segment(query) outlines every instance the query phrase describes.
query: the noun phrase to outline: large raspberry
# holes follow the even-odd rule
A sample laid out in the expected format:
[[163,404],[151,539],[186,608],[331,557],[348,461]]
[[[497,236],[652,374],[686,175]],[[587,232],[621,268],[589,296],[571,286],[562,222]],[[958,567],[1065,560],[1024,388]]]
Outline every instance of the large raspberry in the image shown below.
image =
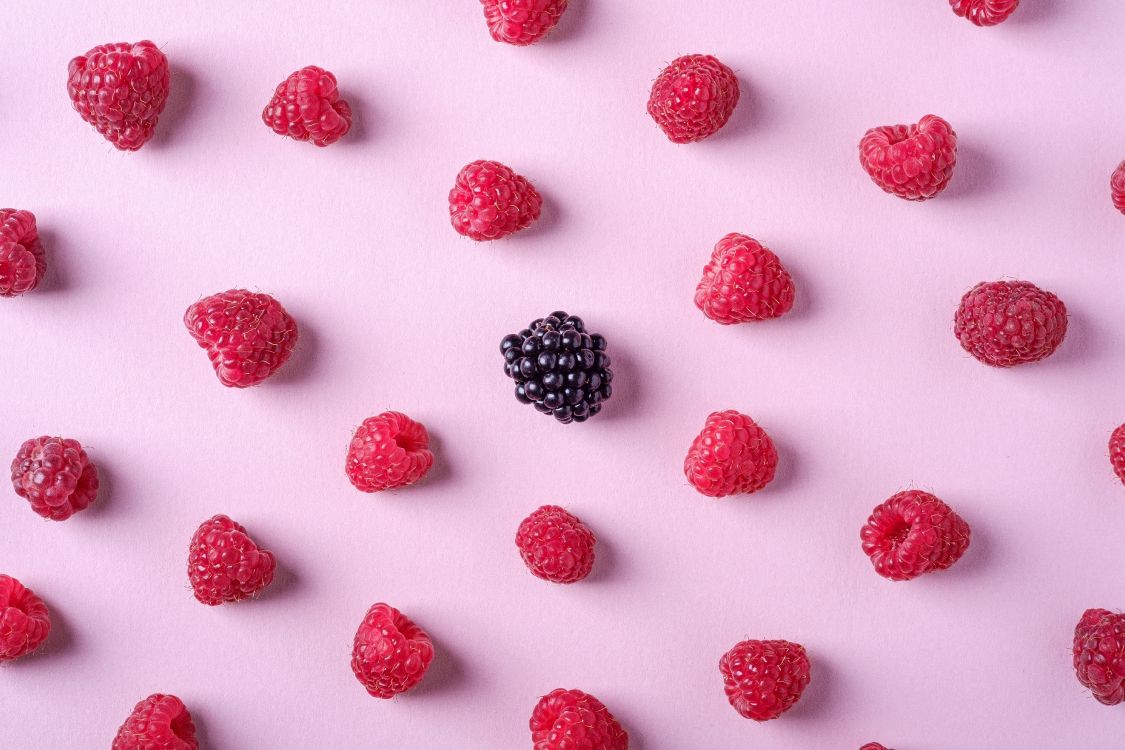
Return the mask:
[[541,39],[555,26],[567,8],[568,0],[481,0],[491,36],[497,41],[519,46],[529,45]]
[[1125,213],[1125,161],[1122,161],[1111,175],[1110,185],[1111,187],[1111,196],[1113,204],[1118,211]]
[[910,580],[928,572],[947,569],[961,557],[970,544],[971,533],[969,525],[945,503],[932,494],[915,489],[898,493],[876,507],[861,530],[862,547],[879,574],[893,581]]
[[32,290],[39,284],[46,270],[45,254],[39,239],[34,215],[30,211],[5,208],[0,210],[0,297],[13,297]]
[[556,505],[544,505],[535,511],[521,522],[516,535],[516,544],[526,565],[535,576],[556,583],[573,583],[586,577],[590,572],[594,563],[596,538],[589,528],[576,516]]
[[1111,435],[1109,442],[1109,449],[1111,464],[1115,473],[1120,480],[1125,484],[1125,423],[1115,429]]
[[432,467],[434,457],[429,448],[429,436],[424,425],[399,412],[388,411],[365,420],[356,431],[349,445],[346,460],[346,473],[353,486],[364,492],[374,492],[406,486],[419,481]]
[[727,697],[732,707],[745,718],[761,721],[776,719],[795,704],[810,681],[810,663],[803,645],[783,640],[746,640],[737,644],[722,657],[719,664]]
[[703,140],[720,130],[730,118],[739,100],[740,92],[737,78],[732,70],[713,56],[693,54],[677,58],[662,71],[652,86],[647,108],[650,115],[672,142],[681,144]]
[[69,62],[68,92],[74,108],[80,115],[119,150],[137,151],[152,137],[160,115],[164,108],[170,88],[170,76],[167,58],[152,42],[146,40],[135,44],[119,43],[100,45]]
[[111,750],[198,750],[195,728],[189,712],[181,700],[173,695],[153,694],[138,703],[120,728],[113,742]]
[[99,485],[97,470],[78,441],[59,437],[42,436],[24,441],[11,465],[11,478],[16,493],[27,500],[35,512],[45,518],[61,521],[86,508],[96,499]]
[[220,382],[225,386],[242,388],[259,384],[279,369],[289,359],[298,337],[297,324],[277,300],[266,294],[233,289],[201,299],[185,311],[184,324],[199,345],[206,350]]
[[628,750],[628,734],[600,700],[580,690],[559,688],[540,699],[533,710],[529,724],[532,735],[533,750]]
[[979,361],[987,365],[1004,368],[1037,361],[1049,356],[1060,346],[1066,334],[1068,321],[1066,307],[1058,297],[1026,281],[999,281],[978,284],[963,296],[955,316],[954,333],[964,349]]
[[793,304],[795,289],[792,279],[775,254],[756,240],[745,235],[732,233],[722,238],[716,245],[695,292],[694,303],[708,318],[725,325],[778,317],[789,311]]
[[953,11],[958,15],[966,18],[976,25],[982,27],[995,25],[1005,21],[1018,7],[1021,0],[949,0]]
[[318,147],[324,147],[335,143],[349,131],[352,119],[350,107],[347,101],[340,99],[335,75],[316,66],[306,66],[290,75],[276,87],[274,95],[262,112],[262,119],[275,133],[288,136],[299,141],[307,141]]
[[1073,663],[1079,682],[1091,691],[1097,700],[1106,705],[1115,705],[1125,701],[1125,615],[1113,613],[1103,609],[1087,609],[1075,629],[1073,648]]
[[734,410],[710,413],[703,429],[694,440],[685,459],[684,470],[689,482],[702,494],[712,497],[722,497],[734,494],[753,493],[763,488],[773,480],[778,462],[778,455],[769,435],[749,417]]
[[214,606],[226,602],[233,602],[254,596],[272,582],[275,570],[275,559],[272,553],[259,547],[247,534],[245,528],[225,515],[217,515],[199,525],[191,540],[188,559],[188,576],[196,599],[205,604]]
[[0,662],[16,659],[36,650],[48,637],[51,627],[48,609],[42,600],[32,591],[23,586],[19,581],[5,574],[0,574]]
[[377,603],[369,609],[355,636],[351,663],[354,674],[371,696],[387,699],[411,689],[421,681],[434,656],[434,650],[430,637],[407,617],[396,609],[384,603]]
[[449,194],[449,210],[452,225],[457,232],[475,241],[488,241],[502,238],[524,229],[539,218],[542,204],[541,196],[528,180],[499,162],[487,160],[479,160],[466,165],[459,173]]
[[868,130],[861,140],[859,150],[861,165],[875,183],[886,192],[908,200],[926,200],[934,197],[944,190],[952,177],[957,157],[957,138],[949,123],[934,115],[927,115],[914,125],[881,126]]

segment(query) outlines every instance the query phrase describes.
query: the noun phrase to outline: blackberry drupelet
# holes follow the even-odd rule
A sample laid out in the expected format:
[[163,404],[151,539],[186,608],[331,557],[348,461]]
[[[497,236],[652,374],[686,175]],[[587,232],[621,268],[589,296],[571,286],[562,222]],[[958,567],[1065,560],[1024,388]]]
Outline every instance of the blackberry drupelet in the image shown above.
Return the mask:
[[545,317],[532,321],[527,328],[503,338],[500,348],[505,360],[505,372],[516,382],[515,395],[520,402],[533,405],[540,412],[553,415],[561,423],[583,422],[600,412],[603,402],[612,396],[610,358],[606,351],[607,343],[603,335],[587,333],[582,319],[558,310]]

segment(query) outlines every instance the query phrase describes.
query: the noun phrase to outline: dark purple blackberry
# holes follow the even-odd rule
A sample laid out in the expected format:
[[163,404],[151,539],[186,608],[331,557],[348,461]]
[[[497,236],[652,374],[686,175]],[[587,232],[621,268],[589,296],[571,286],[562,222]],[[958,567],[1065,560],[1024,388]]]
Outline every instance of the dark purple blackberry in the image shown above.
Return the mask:
[[603,402],[612,396],[610,357],[606,352],[607,340],[599,334],[588,334],[582,319],[558,310],[545,317],[532,321],[525,330],[503,337],[500,348],[505,360],[505,372],[516,382],[515,395],[520,402],[533,405],[540,412],[553,415],[561,423],[583,422],[600,412]]

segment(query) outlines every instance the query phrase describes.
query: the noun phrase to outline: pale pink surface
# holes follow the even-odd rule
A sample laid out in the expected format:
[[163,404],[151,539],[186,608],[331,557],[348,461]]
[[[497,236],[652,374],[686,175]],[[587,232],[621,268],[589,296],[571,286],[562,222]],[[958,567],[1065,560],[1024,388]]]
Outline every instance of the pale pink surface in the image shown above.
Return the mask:
[[[607,703],[643,750],[854,748],[874,738],[900,750],[1115,747],[1125,731],[1125,710],[1099,706],[1074,680],[1069,652],[1072,629],[1085,607],[1125,608],[1121,566],[1125,495],[1105,457],[1108,433],[1124,419],[1125,221],[1110,205],[1108,175],[1125,154],[1125,99],[1118,95],[1122,2],[1027,0],[1005,25],[982,30],[953,15],[945,0],[786,3],[661,0],[578,0],[546,42],[521,50],[490,41],[478,2],[64,3],[15,4],[6,11],[0,157],[7,178],[1,203],[35,211],[52,268],[43,289],[0,305],[4,461],[26,437],[46,433],[79,437],[101,469],[105,491],[97,506],[62,524],[41,521],[9,490],[0,491],[0,567],[44,596],[56,622],[46,653],[0,669],[0,747],[105,748],[135,701],[156,690],[185,699],[209,748],[528,748],[527,720],[537,697],[556,687],[582,687]],[[608,336],[618,375],[616,396],[594,422],[563,427],[516,402],[500,368],[499,337],[559,306],[579,314]],[[173,94],[154,141],[137,154],[118,154],[71,110],[65,90],[67,60],[97,43],[147,38],[159,43],[173,65]],[[262,388],[224,390],[179,320],[191,301],[238,284],[274,293],[301,323],[302,338],[290,367]],[[1056,356],[1039,365],[997,372],[972,361],[950,334],[957,300],[976,281],[1024,277],[1062,296],[1072,313],[1070,336]],[[936,491],[973,525],[973,547],[951,571],[900,585],[879,579],[859,549],[858,529],[873,505],[909,485]],[[774,248],[797,280],[798,307],[783,320],[724,329],[692,306],[693,287],[715,241],[731,230],[748,233]],[[962,143],[951,189],[923,206],[885,196],[860,169],[855,148],[866,127],[914,120],[931,111],[951,120]],[[682,456],[711,409],[740,408],[770,431],[782,455],[778,481],[755,496],[716,502],[694,493],[681,474]],[[728,128],[703,144],[671,146],[644,112],[649,85],[663,64],[687,52],[715,53],[741,75],[745,95]],[[198,522],[220,511],[238,520],[279,557],[279,579],[260,601],[212,609],[193,601],[184,572],[187,543]],[[509,241],[478,246],[448,227],[445,197],[459,168],[475,158],[500,159],[534,181],[546,198],[542,221]],[[744,636],[801,641],[813,660],[812,685],[794,711],[766,726],[744,721],[725,703],[718,657]],[[420,689],[389,703],[369,699],[348,668],[350,641],[367,606],[382,599],[404,610],[433,636],[439,656]],[[432,430],[438,461],[430,481],[394,494],[362,495],[348,485],[342,463],[352,428],[388,407],[405,411]],[[321,150],[273,135],[258,117],[278,80],[305,63],[332,69],[357,118],[341,144]],[[552,586],[529,575],[512,541],[519,520],[542,503],[563,504],[592,526],[601,541],[594,576],[575,587]]]

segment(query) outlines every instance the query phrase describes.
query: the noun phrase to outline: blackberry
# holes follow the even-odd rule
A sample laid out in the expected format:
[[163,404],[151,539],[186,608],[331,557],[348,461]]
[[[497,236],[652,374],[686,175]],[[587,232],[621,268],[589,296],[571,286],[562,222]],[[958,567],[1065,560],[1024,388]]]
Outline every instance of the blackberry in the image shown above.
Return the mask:
[[499,347],[504,357],[506,374],[516,382],[515,393],[517,401],[532,405],[540,412],[553,415],[561,423],[583,422],[600,412],[603,402],[612,396],[612,374],[605,336],[588,333],[581,318],[557,310],[546,317],[533,320],[527,328],[503,338]]

